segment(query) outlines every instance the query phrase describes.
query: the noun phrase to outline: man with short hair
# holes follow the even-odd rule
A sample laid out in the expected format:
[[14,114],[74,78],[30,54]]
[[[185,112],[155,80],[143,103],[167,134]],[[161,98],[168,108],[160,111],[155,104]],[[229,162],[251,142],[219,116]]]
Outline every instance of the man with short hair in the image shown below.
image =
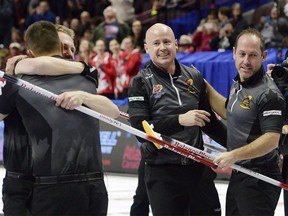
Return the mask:
[[[225,145],[226,133],[226,129],[224,125],[216,119],[215,115],[210,108],[206,94],[206,89],[203,77],[196,68],[187,67],[179,63],[176,57],[178,45],[171,27],[158,23],[151,26],[146,32],[145,45],[145,50],[149,55],[151,60],[132,80],[129,87],[128,94],[130,122],[133,127],[143,130],[142,121],[145,120],[154,125],[154,131],[181,141],[196,148],[203,149],[203,140],[201,130],[202,130],[218,142]],[[158,150],[152,143],[139,139],[141,142],[141,150],[142,156],[145,161],[145,182],[153,215],[221,215],[221,209],[217,191],[214,184],[215,173],[208,167],[173,152],[164,148]],[[203,182],[209,187],[202,187]],[[206,203],[207,198],[210,202]]]
[[[8,98],[15,101],[15,105],[22,117],[31,141],[33,156],[33,172],[36,179],[36,185],[33,192],[32,209],[32,214],[38,215],[75,214],[94,214],[105,215],[107,212],[107,192],[103,180],[99,135],[98,121],[90,118],[77,111],[67,111],[54,107],[53,101],[23,89],[19,89],[9,85],[4,89],[11,88],[6,94],[12,94],[17,96]],[[31,56],[43,55],[47,55],[55,56],[60,55],[60,44],[54,24],[46,22],[38,22],[29,27],[26,34],[27,47]],[[89,92],[95,92],[95,83],[86,80],[83,76],[75,75],[65,75],[56,77],[46,76],[23,76],[22,78],[28,81],[45,88],[57,94],[61,93],[64,90],[72,90],[76,87]],[[59,96],[57,100],[57,105],[71,109],[77,105],[71,95],[66,97],[64,92],[63,97]],[[5,113],[1,107],[2,117],[10,111],[13,107],[14,102],[7,105]],[[41,40],[34,41],[35,38],[45,38],[45,43],[50,45],[41,50]],[[87,126],[92,133],[87,133],[87,129],[76,127],[78,123]],[[115,106],[111,103],[107,108],[115,115]],[[36,120],[33,125],[31,122],[32,115]],[[89,101],[78,102],[79,103],[89,103]],[[53,115],[49,114],[53,109]],[[57,135],[61,133],[61,138]]]
[[[238,75],[234,78],[234,82],[227,100],[207,83],[208,96],[211,106],[222,118],[227,119],[227,152],[219,154],[214,161],[223,171],[235,163],[279,181],[282,181],[280,170],[278,166],[278,160],[279,156],[277,150],[280,135],[285,115],[285,99],[273,81],[266,75],[262,64],[265,60],[267,55],[265,48],[265,39],[256,29],[248,28],[240,33],[237,38],[233,50],[233,56],[235,60],[235,66],[238,71]],[[229,183],[226,199],[226,215],[273,215],[279,199],[281,188],[265,182],[240,172],[233,170]]]

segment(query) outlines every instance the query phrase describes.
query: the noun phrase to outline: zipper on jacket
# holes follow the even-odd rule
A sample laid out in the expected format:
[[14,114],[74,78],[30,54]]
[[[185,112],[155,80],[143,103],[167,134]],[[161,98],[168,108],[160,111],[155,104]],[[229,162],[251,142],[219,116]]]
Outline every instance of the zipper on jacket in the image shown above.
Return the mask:
[[240,86],[239,90],[236,90],[236,97],[234,101],[231,106],[231,113],[233,110],[233,108],[238,99],[239,95],[239,92],[243,91],[242,90],[242,85],[239,84],[239,88]]
[[172,87],[175,89],[177,95],[179,106],[182,106],[182,103],[179,92],[177,88],[174,84],[173,79],[171,75],[172,74],[169,74]]

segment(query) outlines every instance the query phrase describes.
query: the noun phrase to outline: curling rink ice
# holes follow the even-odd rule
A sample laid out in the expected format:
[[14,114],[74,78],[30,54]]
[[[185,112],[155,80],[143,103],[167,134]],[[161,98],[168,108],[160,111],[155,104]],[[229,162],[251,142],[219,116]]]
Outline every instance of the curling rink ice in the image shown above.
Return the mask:
[[[130,208],[133,201],[133,197],[137,186],[137,175],[131,174],[107,173],[106,172],[104,176],[109,198],[108,215],[111,216],[129,216]],[[227,186],[228,186],[227,181],[216,181],[216,185],[219,195],[222,207],[222,215],[225,215],[225,198]],[[283,192],[281,194],[277,208],[275,212],[275,216],[284,216]],[[0,169],[1,187],[2,185],[2,180],[5,174],[4,168],[1,165]],[[0,201],[0,211],[3,216],[2,206],[4,205]],[[152,215],[152,213],[149,214]],[[1,199],[2,201],[2,196]]]

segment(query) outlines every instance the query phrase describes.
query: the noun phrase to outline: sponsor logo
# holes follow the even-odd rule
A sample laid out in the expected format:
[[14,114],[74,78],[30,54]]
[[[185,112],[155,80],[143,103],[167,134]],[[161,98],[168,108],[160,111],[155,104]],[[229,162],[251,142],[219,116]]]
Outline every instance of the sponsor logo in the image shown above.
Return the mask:
[[128,98],[129,102],[136,101],[144,101],[144,97],[142,96],[138,96],[134,97],[130,97]]
[[246,96],[240,104],[240,108],[241,107],[244,109],[250,109],[250,103],[252,99],[252,96],[250,95],[246,95]]
[[122,133],[121,131],[100,131],[101,150],[101,152],[104,154],[111,154],[113,147],[115,147],[117,145],[118,141],[118,137],[120,137]]
[[275,116],[281,116],[282,115],[282,111],[280,110],[267,110],[269,111],[264,111],[263,114],[263,116],[272,116],[270,115]]
[[141,154],[140,150],[136,145],[132,146],[127,145],[124,151],[122,160],[122,164],[121,164],[123,169],[128,169],[137,170],[139,166],[139,163],[141,159]]

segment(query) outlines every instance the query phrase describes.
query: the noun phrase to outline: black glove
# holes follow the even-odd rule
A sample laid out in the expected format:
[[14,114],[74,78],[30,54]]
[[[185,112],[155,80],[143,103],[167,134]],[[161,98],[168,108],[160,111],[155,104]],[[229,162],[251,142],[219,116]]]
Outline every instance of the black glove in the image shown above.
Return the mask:
[[82,61],[79,61],[84,64],[84,68],[82,72],[81,71],[81,75],[85,76],[85,77],[93,82],[95,82],[96,86],[97,89],[98,85],[98,73],[97,69],[89,65]]
[[142,157],[145,161],[145,162],[149,164],[149,163],[154,164],[157,157],[158,153],[159,150],[157,148],[153,143],[149,142],[143,142],[141,145],[141,151]]

